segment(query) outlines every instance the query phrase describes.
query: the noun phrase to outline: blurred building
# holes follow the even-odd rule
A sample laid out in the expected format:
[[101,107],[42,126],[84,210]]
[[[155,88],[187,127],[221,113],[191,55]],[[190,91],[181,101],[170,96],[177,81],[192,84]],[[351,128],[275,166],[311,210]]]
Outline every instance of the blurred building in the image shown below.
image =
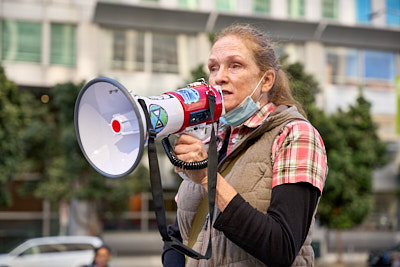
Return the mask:
[[[322,90],[318,98],[318,105],[328,112],[334,112],[339,107],[344,108],[355,101],[361,85],[364,89],[364,95],[372,104],[373,117],[380,127],[379,134],[390,145],[391,163],[383,169],[377,171],[374,180],[376,200],[376,209],[365,227],[373,229],[399,230],[399,207],[396,193],[398,169],[396,156],[400,150],[396,129],[396,108],[395,77],[400,76],[400,0],[97,0],[0,0],[0,58],[9,79],[15,81],[19,86],[45,92],[50,87],[58,83],[70,81],[79,82],[101,76],[112,77],[141,96],[157,95],[168,90],[174,90],[191,80],[191,70],[206,62],[210,49],[209,34],[235,22],[245,22],[253,24],[269,33],[275,44],[278,53],[288,53],[290,62],[301,61],[308,72],[315,76]],[[0,212],[0,221],[6,219]]]

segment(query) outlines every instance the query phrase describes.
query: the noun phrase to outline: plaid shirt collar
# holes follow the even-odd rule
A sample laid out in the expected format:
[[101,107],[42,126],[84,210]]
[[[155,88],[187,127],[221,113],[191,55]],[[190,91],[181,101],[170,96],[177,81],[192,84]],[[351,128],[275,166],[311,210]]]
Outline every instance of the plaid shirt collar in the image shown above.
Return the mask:
[[230,129],[229,143],[227,149],[227,156],[231,152],[235,144],[248,134],[252,132],[256,128],[275,110],[276,106],[272,103],[268,103],[258,110],[258,111],[242,124],[235,128],[228,125],[223,124],[219,127],[218,136],[218,140],[217,147],[219,151],[222,147],[223,143]]

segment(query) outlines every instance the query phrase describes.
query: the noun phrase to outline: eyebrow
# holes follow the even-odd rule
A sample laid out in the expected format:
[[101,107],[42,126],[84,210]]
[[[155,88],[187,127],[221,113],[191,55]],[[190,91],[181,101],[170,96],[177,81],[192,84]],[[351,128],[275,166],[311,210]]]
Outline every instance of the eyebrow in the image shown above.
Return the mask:
[[[227,59],[228,60],[232,61],[236,60],[245,61],[245,58],[243,56],[239,55],[230,55],[232,56],[228,56]],[[209,64],[213,64],[217,62],[219,61],[213,58],[209,58],[208,61],[208,66]]]

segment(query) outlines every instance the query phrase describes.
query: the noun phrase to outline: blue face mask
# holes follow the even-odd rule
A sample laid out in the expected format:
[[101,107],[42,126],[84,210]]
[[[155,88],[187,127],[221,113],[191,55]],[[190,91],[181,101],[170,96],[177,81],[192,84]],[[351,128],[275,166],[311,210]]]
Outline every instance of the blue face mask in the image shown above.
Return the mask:
[[259,86],[264,78],[266,73],[265,72],[263,76],[260,80],[251,94],[251,95],[247,96],[239,105],[222,116],[220,119],[223,123],[231,126],[236,127],[243,123],[252,116],[255,112],[259,110],[260,106],[260,102],[255,103],[251,96],[252,96]]

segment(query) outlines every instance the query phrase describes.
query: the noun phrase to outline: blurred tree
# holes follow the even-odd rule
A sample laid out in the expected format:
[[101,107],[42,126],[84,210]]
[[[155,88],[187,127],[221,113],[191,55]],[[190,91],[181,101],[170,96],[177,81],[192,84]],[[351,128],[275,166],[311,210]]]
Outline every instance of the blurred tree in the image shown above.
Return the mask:
[[77,222],[87,222],[83,227],[88,229],[88,233],[97,235],[101,229],[101,219],[107,214],[119,215],[128,208],[129,197],[137,192],[148,191],[150,186],[147,168],[141,165],[127,177],[122,179],[109,179],[102,176],[93,169],[87,162],[81,152],[75,136],[74,119],[74,107],[77,96],[83,83],[76,85],[72,83],[59,84],[50,90],[50,101],[46,105],[36,98],[33,94],[19,90],[15,84],[7,79],[3,69],[0,65],[0,183],[2,187],[0,194],[0,206],[11,205],[11,197],[7,188],[15,175],[33,175],[38,179],[34,181],[28,181],[19,191],[24,194],[34,192],[36,197],[48,200],[55,204],[69,202],[72,198],[88,202],[89,210],[88,219],[76,219]]
[[[327,150],[329,170],[324,189],[318,209],[318,217],[322,225],[338,230],[348,229],[361,224],[371,212],[373,207],[372,177],[374,169],[386,163],[386,144],[377,137],[377,125],[373,122],[370,112],[371,104],[363,97],[361,89],[356,103],[350,106],[347,111],[340,110],[335,114],[327,115],[315,106],[315,94],[319,91],[318,84],[311,75],[305,74],[303,66],[299,63],[287,64],[283,57],[284,67],[291,77],[291,85],[297,100],[302,103],[310,121],[319,131],[324,141]],[[339,248],[341,240],[337,240]]]
[[370,114],[370,105],[360,93],[355,105],[350,106],[348,111],[339,110],[338,113],[331,116],[335,126],[335,135],[326,140],[326,144],[328,148],[328,160],[330,165],[330,169],[319,211],[321,223],[331,228],[340,229],[347,229],[360,224],[372,210],[373,206],[372,177],[374,169],[381,166],[387,162],[386,153],[386,144],[380,140],[376,133],[377,129],[377,125],[372,121]]
[[203,78],[207,81],[208,81],[208,75],[204,70],[204,64],[199,64],[198,66],[191,71],[192,80],[191,82],[197,81],[198,79]]
[[12,201],[10,193],[11,191],[9,187],[13,177],[19,170],[21,162],[23,158],[23,151],[22,149],[23,145],[21,137],[21,130],[26,123],[22,109],[23,109],[17,86],[11,81],[7,79],[3,68],[0,64],[0,183],[1,187],[0,194],[0,206],[10,206]]

